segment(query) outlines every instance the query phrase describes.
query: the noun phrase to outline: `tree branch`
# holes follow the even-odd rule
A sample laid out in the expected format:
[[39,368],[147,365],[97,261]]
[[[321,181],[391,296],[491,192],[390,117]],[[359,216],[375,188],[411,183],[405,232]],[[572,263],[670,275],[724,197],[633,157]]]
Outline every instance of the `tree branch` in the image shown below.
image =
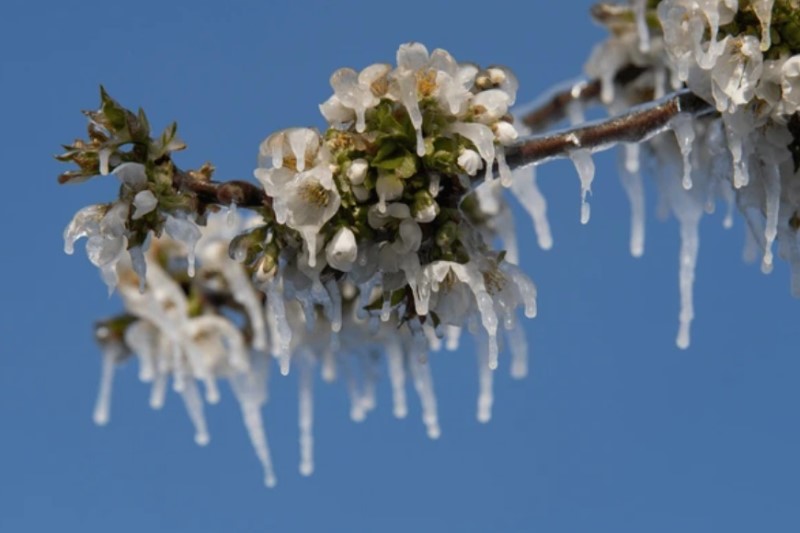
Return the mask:
[[219,182],[201,178],[191,172],[187,172],[176,168],[173,177],[173,187],[179,191],[187,191],[195,194],[200,201],[205,204],[213,204],[227,206],[235,203],[237,207],[254,208],[267,208],[271,210],[272,204],[272,199],[266,195],[265,191],[255,184],[246,181],[238,180]]
[[696,117],[708,115],[717,112],[712,106],[689,90],[682,90],[659,100],[636,107],[624,114],[551,134],[529,136],[518,140],[515,144],[506,147],[506,160],[510,168],[514,169],[560,157],[568,157],[571,152],[583,149],[593,151],[600,151],[608,149],[619,143],[637,143],[645,141],[666,129],[672,119],[681,114],[689,114]]
[[[534,132],[544,130],[549,126],[567,118],[569,106],[576,103],[590,104],[596,101],[600,96],[602,85],[600,80],[595,79],[589,81],[579,82],[566,89],[555,91],[540,104],[523,116],[521,121]],[[620,69],[614,79],[616,85],[624,86],[631,83],[649,69],[631,64]]]

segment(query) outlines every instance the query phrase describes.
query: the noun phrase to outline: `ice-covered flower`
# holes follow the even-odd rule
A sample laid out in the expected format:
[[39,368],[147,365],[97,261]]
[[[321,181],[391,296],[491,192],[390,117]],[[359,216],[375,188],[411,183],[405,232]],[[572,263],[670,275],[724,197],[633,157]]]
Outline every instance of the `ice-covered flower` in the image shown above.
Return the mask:
[[796,55],[786,60],[781,67],[781,86],[785,113],[792,114],[800,110],[800,55]]
[[392,85],[391,94],[406,108],[417,136],[417,153],[420,157],[426,152],[422,132],[422,123],[423,119],[419,104],[422,99],[435,98],[444,109],[454,116],[461,113],[471,96],[471,89],[478,69],[472,65],[459,65],[447,51],[438,48],[429,55],[427,48],[419,43],[409,43],[400,46],[397,53],[397,67],[391,74]]
[[74,242],[83,237],[87,238],[86,250],[88,257],[93,264],[100,269],[102,277],[108,287],[109,292],[113,291],[118,281],[116,267],[126,251],[128,242],[127,235],[126,222],[128,215],[128,205],[122,201],[109,205],[92,205],[78,211],[64,231],[65,252],[71,255],[74,251]]
[[712,94],[716,102],[717,109],[721,111],[732,111],[738,106],[746,105],[755,96],[755,90],[761,76],[763,67],[763,59],[759,41],[755,37],[747,35],[732,39],[728,39],[723,50],[711,71],[712,85]]
[[391,69],[390,65],[384,64],[375,64],[365,68],[359,73],[352,69],[346,68],[339,69],[331,76],[330,83],[335,93],[327,101],[320,105],[320,111],[330,124],[340,124],[350,122],[355,119],[356,131],[362,132],[366,129],[365,118],[366,111],[376,106],[388,90],[388,84],[387,75]]

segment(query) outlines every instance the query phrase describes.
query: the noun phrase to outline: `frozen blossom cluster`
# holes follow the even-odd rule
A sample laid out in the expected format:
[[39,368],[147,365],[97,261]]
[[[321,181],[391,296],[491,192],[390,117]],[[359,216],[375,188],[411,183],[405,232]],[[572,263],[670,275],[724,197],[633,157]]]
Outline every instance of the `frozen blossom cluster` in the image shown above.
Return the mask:
[[[325,132],[299,127],[273,133],[261,144],[255,176],[261,186],[213,182],[210,165],[188,173],[177,168],[163,147],[182,148],[172,128],[156,140],[150,138],[146,117],[125,110],[103,92],[101,110],[90,113],[90,142],[76,141],[61,158],[79,164],[79,170],[62,175],[62,181],[80,181],[95,174],[116,176],[120,182],[119,198],[110,204],[92,205],[78,212],[65,231],[65,251],[72,254],[76,240],[86,237],[88,258],[99,268],[110,290],[119,289],[126,313],[102,323],[96,332],[105,354],[95,420],[102,425],[109,419],[113,368],[135,353],[143,381],[152,383],[151,406],[163,406],[169,380],[184,400],[199,445],[210,441],[203,405],[219,401],[218,379],[229,380],[240,403],[245,423],[269,485],[276,483],[260,411],[267,398],[266,373],[272,359],[283,376],[294,366],[300,368],[301,473],[313,471],[312,388],[316,368],[328,382],[342,374],[350,396],[352,420],[360,421],[375,407],[377,377],[386,372],[392,387],[394,415],[407,416],[406,381],[410,381],[418,394],[427,435],[437,439],[440,430],[428,354],[441,349],[455,350],[465,328],[475,337],[479,364],[478,420],[489,421],[493,404],[492,379],[503,345],[511,352],[510,371],[517,378],[527,373],[527,341],[517,319],[536,315],[536,288],[517,266],[517,246],[509,210],[501,190],[514,184],[503,150],[519,136],[508,112],[516,97],[517,80],[507,68],[457,63],[449,53],[413,43],[399,47],[396,67],[378,63],[362,70],[340,69],[330,78],[334,94],[319,107],[330,126]],[[511,188],[533,213],[545,208],[534,182]],[[253,215],[240,216],[245,206]]]
[[[464,331],[473,336],[479,361],[478,420],[491,419],[493,374],[502,362],[516,378],[527,374],[528,343],[518,319],[536,315],[536,287],[517,265],[519,252],[508,199],[515,196],[532,219],[539,246],[549,250],[553,240],[532,163],[569,156],[580,178],[581,223],[590,221],[589,197],[594,176],[593,152],[621,144],[621,180],[631,203],[630,253],[638,257],[645,251],[643,173],[649,166],[660,192],[660,212],[678,218],[681,240],[679,279],[681,306],[677,344],[687,348],[694,311],[692,294],[701,219],[720,199],[726,206],[725,227],[731,227],[735,207],[747,222],[747,255],[761,255],[763,272],[772,270],[774,250],[792,266],[792,292],[800,297],[800,7],[797,0],[633,0],[623,4],[597,4],[592,15],[610,30],[610,37],[596,47],[586,66],[588,77],[515,118],[509,112],[517,97],[518,82],[509,68],[457,62],[448,52],[414,43],[400,45],[394,65],[378,63],[359,70],[340,68],[329,78],[333,94],[319,106],[327,129],[296,127],[271,134],[260,145],[254,182],[215,182],[211,164],[184,171],[173,162],[172,153],[183,148],[174,124],[154,138],[145,113],[126,110],[101,90],[101,109],[89,112],[88,139],[74,141],[58,159],[78,166],[59,177],[62,183],[77,183],[97,175],[116,177],[120,192],[113,202],[82,208],[65,230],[65,251],[72,254],[77,239],[86,238],[86,252],[110,289],[119,292],[126,311],[99,324],[96,333],[104,353],[101,384],[94,418],[99,425],[108,422],[114,368],[135,355],[141,380],[152,384],[151,406],[161,408],[170,385],[183,398],[200,446],[210,439],[203,409],[220,400],[217,381],[230,381],[268,486],[276,482],[262,417],[270,368],[299,371],[300,472],[313,472],[313,385],[318,371],[326,382],[341,378],[349,394],[351,419],[361,421],[375,407],[378,376],[387,374],[397,418],[408,415],[407,380],[417,393],[427,434],[434,439],[441,434],[428,356],[441,349],[455,350]],[[583,107],[597,102],[605,106],[612,118],[586,124]],[[572,122],[568,129],[540,134],[564,117]],[[508,362],[499,357],[504,348],[511,354]]]
[[[800,297],[800,248],[797,231],[800,224],[800,152],[798,148],[800,89],[800,4],[795,0],[633,0],[627,5],[600,4],[592,11],[598,21],[609,28],[612,37],[597,46],[586,64],[587,75],[601,81],[600,100],[612,115],[685,88],[709,102],[716,111],[701,118],[681,113],[670,122],[666,132],[656,131],[645,142],[621,146],[621,178],[632,205],[631,253],[636,257],[644,252],[644,201],[640,165],[650,165],[661,195],[660,212],[673,214],[679,220],[681,237],[680,266],[681,313],[677,343],[681,348],[689,345],[689,327],[694,315],[692,290],[699,243],[698,227],[703,214],[713,212],[718,199],[729,207],[723,225],[731,227],[733,207],[742,212],[746,221],[746,257],[754,258],[759,249],[764,273],[772,271],[776,239],[780,253],[792,266],[792,292]],[[582,121],[582,102],[574,101],[568,112],[574,122]]]

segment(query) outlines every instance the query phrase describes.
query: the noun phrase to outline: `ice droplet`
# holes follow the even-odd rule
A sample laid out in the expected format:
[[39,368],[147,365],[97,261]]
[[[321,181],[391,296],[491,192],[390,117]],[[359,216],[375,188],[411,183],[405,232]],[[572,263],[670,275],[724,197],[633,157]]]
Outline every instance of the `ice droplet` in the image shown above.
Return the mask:
[[479,393],[477,403],[477,420],[482,423],[486,423],[490,421],[492,413],[493,397],[493,369],[490,365],[490,345],[482,338],[477,349],[478,363]]
[[393,413],[396,418],[405,418],[408,412],[405,388],[405,372],[404,363],[405,357],[401,347],[398,343],[394,342],[386,346],[386,350],[388,361],[388,367],[392,390],[393,402]]
[[581,224],[588,224],[590,217],[590,206],[588,202],[588,196],[591,191],[591,185],[594,178],[595,170],[595,166],[591,156],[591,152],[584,149],[580,149],[571,152],[570,157],[575,167],[580,179],[581,187]]
[[765,161],[762,166],[762,170],[764,178],[765,196],[765,203],[766,217],[764,235],[765,240],[764,245],[764,252],[762,268],[762,272],[767,273],[772,270],[773,258],[772,246],[777,236],[778,217],[779,213],[781,189],[781,181],[780,172],[778,166]]
[[692,170],[691,163],[691,153],[692,147],[695,137],[695,132],[691,117],[682,115],[678,115],[672,122],[671,126],[675,135],[683,160],[683,172],[682,185],[684,189],[688,190],[692,188],[692,181],[691,174]]
[[641,257],[644,252],[645,230],[645,204],[644,191],[640,169],[639,161],[640,145],[633,143],[623,145],[624,162],[620,174],[620,179],[629,201],[631,208],[630,252],[633,257]]
[[681,307],[679,317],[679,330],[676,341],[677,346],[682,349],[688,348],[690,341],[690,326],[694,317],[693,298],[693,288],[699,243],[699,217],[685,217],[679,219],[680,225],[681,246],[680,254],[679,282]]
[[102,426],[107,424],[110,419],[110,410],[114,372],[117,359],[122,355],[122,348],[121,344],[112,341],[104,344],[103,348],[100,387],[93,415],[94,424]]
[[300,374],[299,393],[299,419],[298,419],[300,434],[300,462],[299,469],[301,474],[305,476],[312,475],[314,468],[313,447],[313,360],[309,355],[301,366]]
[[546,251],[552,248],[553,242],[551,231],[547,215],[547,203],[540,191],[536,182],[536,168],[533,164],[514,172],[511,188],[512,192],[532,219],[539,247]]

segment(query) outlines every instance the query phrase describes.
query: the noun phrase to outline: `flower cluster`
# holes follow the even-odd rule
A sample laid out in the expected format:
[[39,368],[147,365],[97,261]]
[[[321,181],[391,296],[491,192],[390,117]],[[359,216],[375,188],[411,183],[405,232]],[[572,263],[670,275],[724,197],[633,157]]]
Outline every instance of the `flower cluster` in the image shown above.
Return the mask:
[[[482,70],[471,64],[459,64],[443,49],[429,54],[424,45],[413,43],[399,47],[396,69],[384,64],[371,65],[359,72],[344,67],[330,77],[334,94],[319,107],[332,127],[323,135],[309,128],[293,128],[270,135],[260,146],[259,168],[254,173],[273,203],[274,222],[257,235],[246,235],[234,242],[234,253],[249,260],[273,295],[286,292],[330,310],[332,326],[337,331],[341,321],[341,294],[346,286],[352,286],[366,311],[387,320],[393,313],[420,328],[463,328],[472,315],[478,316],[490,339],[490,366],[497,366],[497,329],[500,322],[513,329],[516,306],[525,304],[527,316],[533,316],[534,287],[515,267],[487,246],[502,202],[493,191],[495,164],[504,184],[513,182],[502,149],[518,137],[507,111],[516,98],[517,80],[507,68],[493,67]],[[474,193],[480,168],[485,179],[482,192]]]
[[[326,132],[298,127],[271,134],[261,145],[255,175],[262,189],[239,182],[213,183],[210,165],[188,173],[176,168],[164,146],[178,147],[174,126],[158,140],[149,139],[145,116],[130,113],[103,93],[101,110],[89,114],[91,143],[77,141],[61,159],[77,163],[81,169],[70,181],[111,173],[122,181],[118,199],[111,204],[90,206],[78,212],[65,231],[65,249],[71,254],[76,240],[87,236],[87,252],[111,289],[118,288],[126,313],[103,323],[96,331],[105,355],[95,420],[104,424],[108,419],[114,366],[135,353],[139,360],[141,380],[152,383],[151,406],[162,406],[169,378],[183,399],[201,445],[209,442],[203,404],[218,402],[217,379],[229,379],[241,406],[245,424],[270,486],[276,483],[260,410],[266,399],[266,371],[274,357],[282,374],[300,367],[301,473],[312,472],[312,370],[319,365],[326,381],[344,373],[351,401],[351,418],[361,421],[375,405],[375,384],[385,360],[393,391],[395,416],[407,416],[406,378],[408,374],[421,400],[423,421],[431,439],[441,434],[427,355],[441,348],[455,349],[465,327],[476,337],[480,377],[477,418],[488,422],[492,406],[492,374],[497,367],[502,342],[512,351],[511,374],[521,378],[527,371],[527,344],[517,314],[536,315],[536,287],[516,265],[517,247],[509,208],[501,194],[505,184],[541,220],[545,206],[534,181],[525,176],[513,180],[503,152],[518,136],[508,111],[516,98],[517,80],[507,68],[458,64],[447,52],[412,43],[400,47],[395,68],[379,63],[359,72],[340,68],[330,79],[335,94],[319,107],[330,126]],[[241,219],[236,206],[253,209],[252,217]],[[491,248],[498,239],[506,250]]]

